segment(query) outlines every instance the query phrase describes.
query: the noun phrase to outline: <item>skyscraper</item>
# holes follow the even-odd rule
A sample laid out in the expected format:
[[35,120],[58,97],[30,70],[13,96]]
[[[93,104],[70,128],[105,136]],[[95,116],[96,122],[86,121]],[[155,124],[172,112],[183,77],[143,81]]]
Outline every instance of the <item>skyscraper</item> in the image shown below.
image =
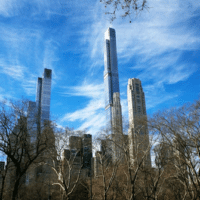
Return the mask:
[[91,166],[92,152],[92,135],[90,134],[85,134],[84,133],[82,142],[83,144],[83,168],[87,168],[87,169],[91,170]]
[[50,69],[45,69],[47,68],[44,69],[43,78],[41,78],[39,77],[37,81],[36,98],[36,102],[29,101],[28,107],[27,120],[27,125],[28,131],[31,137],[31,142],[37,141],[36,140],[36,132],[41,130],[39,129],[42,127],[45,120],[49,120],[50,118],[50,104],[51,86],[52,70]]
[[30,142],[33,143],[36,141],[37,123],[38,125],[38,113],[37,109],[36,102],[29,101],[28,104],[27,119],[27,129],[29,133],[30,137]]
[[[105,104],[106,116],[107,126],[110,133],[113,137],[116,143],[117,138],[120,138],[116,136],[121,134],[119,133],[122,133],[122,117],[121,112],[120,95],[119,86],[118,69],[117,58],[116,41],[116,37],[115,30],[111,28],[107,28],[109,29],[105,32],[105,42],[104,63],[104,76],[105,98]],[[116,145],[114,145],[113,150],[113,156],[114,160],[117,158],[119,154],[117,148],[116,150]]]
[[151,167],[151,161],[149,147],[149,137],[146,120],[146,112],[145,97],[140,80],[135,78],[133,78],[128,80],[128,85],[127,89],[128,99],[129,121],[129,144],[130,156],[132,164],[135,164],[141,162],[142,158],[144,157],[144,162],[143,162],[145,166]]
[[50,120],[50,104],[51,88],[52,70],[50,69],[46,69],[45,67],[44,71],[43,76],[41,79],[39,76],[37,84],[36,99],[36,105],[38,109],[38,115],[40,119],[39,120],[42,126],[45,120]]

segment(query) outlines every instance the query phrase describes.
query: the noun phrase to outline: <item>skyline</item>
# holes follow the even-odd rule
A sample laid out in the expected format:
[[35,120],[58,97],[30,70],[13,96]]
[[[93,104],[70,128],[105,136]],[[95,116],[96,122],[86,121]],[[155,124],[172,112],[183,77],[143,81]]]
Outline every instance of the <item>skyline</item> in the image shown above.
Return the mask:
[[147,115],[156,111],[175,106],[180,106],[184,103],[191,102],[199,97],[199,66],[200,62],[199,55],[200,40],[198,23],[200,16],[199,10],[200,3],[190,1],[183,3],[171,0],[161,3],[157,1],[149,2],[150,10],[142,12],[129,23],[129,19],[122,19],[118,16],[112,24],[107,20],[108,16],[104,14],[104,5],[98,1],[81,3],[77,0],[73,2],[57,1],[52,2],[35,0],[31,2],[24,0],[19,1],[13,0],[8,1],[4,0],[0,2],[0,31],[1,35],[0,42],[0,71],[1,75],[0,96],[1,101],[5,98],[16,100],[24,97],[31,101],[35,101],[37,77],[41,75],[45,68],[52,69],[51,112],[51,119],[56,120],[59,125],[80,129],[88,128],[88,133],[95,134],[105,123],[105,111],[103,73],[104,67],[104,34],[108,27],[113,27],[116,32],[120,93],[123,116],[128,119],[127,86],[129,78],[139,78],[142,82],[146,100]]

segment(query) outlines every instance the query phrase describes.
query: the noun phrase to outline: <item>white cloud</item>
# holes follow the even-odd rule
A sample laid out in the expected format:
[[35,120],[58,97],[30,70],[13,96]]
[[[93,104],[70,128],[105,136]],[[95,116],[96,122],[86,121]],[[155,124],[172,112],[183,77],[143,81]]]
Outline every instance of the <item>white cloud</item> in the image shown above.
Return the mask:
[[84,81],[82,85],[78,86],[67,87],[68,90],[70,90],[65,92],[62,94],[66,94],[76,96],[83,96],[91,98],[98,98],[103,94],[104,90],[104,85],[102,84],[96,84],[96,85],[92,83],[90,84],[85,81]]
[[[197,31],[189,25],[189,21],[196,15],[192,13],[200,6],[198,2],[196,6],[188,10],[188,5],[183,5],[178,0],[175,4],[173,0],[166,1],[168,2],[156,1],[149,1],[149,12],[143,11],[140,16],[134,18],[131,24],[125,19],[119,17],[113,22],[113,26],[116,30],[117,40],[118,58],[119,62],[128,62],[133,56],[141,56],[135,59],[148,60],[155,56],[163,55],[164,53],[176,50],[180,51],[185,50],[194,50],[200,45],[200,38]],[[89,31],[85,33],[84,40],[89,41],[89,52],[91,52],[91,58],[95,60],[99,59],[103,60],[103,55],[104,33],[109,26],[109,21],[105,22],[104,6],[96,4],[93,15],[94,20],[92,26],[90,25]]]
[[22,80],[24,77],[25,70],[26,68],[22,66],[18,65],[4,65],[6,64],[1,62],[3,61],[0,61],[0,73],[2,73],[8,75],[14,79],[18,80]]
[[102,103],[102,99],[100,96],[100,99],[94,99],[90,100],[86,107],[76,111],[75,112],[66,114],[62,120],[62,121],[66,121],[66,120],[70,121],[81,120],[81,121],[85,120],[90,119],[91,116],[95,116],[95,115],[99,109],[103,108],[105,106]]
[[8,17],[14,15],[17,11],[19,7],[20,6],[19,1],[15,0],[1,0],[0,3],[0,15],[2,15],[6,17]]
[[82,130],[87,128],[91,134],[96,133],[101,127],[105,125],[104,101],[104,97],[103,84],[89,84],[88,85],[86,81],[80,86],[76,86],[68,88],[69,91],[64,92],[63,94],[66,95],[77,96],[81,96],[86,97],[90,99],[87,105],[83,108],[75,111],[71,113],[67,113],[61,120],[62,123],[68,121],[75,121],[77,120],[82,122],[82,124],[76,129],[78,129]]
[[[5,61],[4,59],[0,59],[0,73],[10,77],[13,80],[17,81],[22,87],[28,95],[32,95],[35,93],[36,87],[36,80],[37,80],[35,75],[31,73],[30,75],[28,68],[21,65],[17,65],[11,64],[10,63]],[[6,95],[12,97],[12,93],[17,91],[11,91]]]
[[[29,14],[33,13],[33,16],[35,16],[39,14],[44,16],[44,14],[46,14],[45,16],[48,17],[52,14],[62,14],[62,12],[58,12],[62,10],[62,0],[57,1],[53,1],[43,0],[42,1],[38,0],[32,0],[31,2],[28,0],[1,0],[0,3],[0,15],[1,15],[5,17],[10,17],[18,15],[20,15],[23,9],[27,9],[28,6],[29,10]],[[51,14],[51,11],[55,11],[53,12]]]

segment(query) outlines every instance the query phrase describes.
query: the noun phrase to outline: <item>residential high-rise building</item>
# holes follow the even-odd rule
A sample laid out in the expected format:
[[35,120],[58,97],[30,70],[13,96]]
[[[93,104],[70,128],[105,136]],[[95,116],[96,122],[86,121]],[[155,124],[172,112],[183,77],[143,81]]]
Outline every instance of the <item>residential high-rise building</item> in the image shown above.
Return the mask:
[[38,115],[40,119],[39,120],[42,126],[45,121],[50,119],[50,104],[51,88],[52,70],[50,69],[46,69],[45,67],[44,71],[43,76],[41,79],[39,76],[37,84],[36,99],[36,104],[38,108]]
[[82,142],[83,146],[83,168],[86,168],[90,170],[91,168],[92,151],[92,135],[90,134],[85,134],[84,133]]
[[[38,137],[40,140],[40,133],[45,130],[44,129],[44,122],[50,120],[50,104],[51,86],[52,70],[50,69],[46,69],[45,67],[44,71],[43,76],[42,78],[39,77],[37,81],[36,98],[36,102],[29,101],[28,105],[27,120],[27,128],[29,135],[33,151],[34,152],[36,151],[35,146],[37,143]],[[35,177],[38,177],[38,174],[41,174],[50,176],[52,173],[50,172],[51,170],[49,166],[40,166],[35,169],[34,171],[31,167],[26,175],[26,180],[28,184],[30,181],[35,179]],[[51,128],[48,131],[49,138],[49,142],[50,146],[54,147],[55,143],[55,137]],[[49,123],[45,125],[50,125]]]
[[133,165],[138,164],[144,160],[144,165],[148,167],[151,167],[151,161],[149,143],[149,136],[147,127],[146,116],[146,112],[145,97],[140,80],[136,78],[133,78],[128,80],[128,85],[127,89],[128,99],[129,121],[129,148],[131,161]]
[[28,104],[27,119],[27,129],[29,133],[30,137],[30,142],[33,143],[35,142],[37,137],[36,133],[37,133],[38,117],[38,111],[37,109],[36,102],[29,101]]
[[[104,76],[105,98],[105,103],[106,117],[107,127],[109,131],[110,135],[114,136],[114,143],[119,141],[116,141],[120,138],[118,137],[122,132],[122,119],[121,110],[120,97],[119,84],[118,69],[117,58],[116,41],[116,37],[115,30],[109,27],[105,34],[105,41],[104,62]],[[119,149],[117,149],[117,146],[113,144],[113,149],[112,147],[113,154],[112,156],[115,161],[119,156]]]
[[102,153],[101,151],[96,151],[94,159],[94,169],[93,167],[94,171],[94,175],[95,177],[101,175],[102,175],[102,169],[101,171],[103,163],[102,156],[103,158]]
[[78,136],[70,136],[69,138],[69,142],[70,150],[76,150],[77,152],[78,154],[78,152],[82,154],[82,148],[83,150],[82,143],[82,138]]
[[81,136],[70,136],[69,138],[69,142],[70,152],[76,154],[81,157],[82,157],[82,167],[86,173],[84,173],[88,176],[90,176],[91,170],[92,152],[92,135],[90,134],[84,134]]
[[104,62],[104,76],[105,96],[105,106],[107,122],[111,124],[109,124],[111,127],[112,121],[112,114],[113,98],[113,94],[117,92],[118,94],[119,92],[119,86],[118,69],[117,58],[116,41],[116,37],[115,30],[109,27],[105,34],[105,43]]
[[36,98],[36,102],[29,101],[28,103],[27,122],[27,127],[30,137],[30,142],[32,143],[36,141],[37,136],[37,132],[40,132],[41,128],[42,126],[43,128],[43,124],[45,121],[50,119],[50,104],[51,86],[52,70],[50,69],[46,69],[45,67],[44,71],[43,76],[42,78],[39,77],[37,81]]
[[42,88],[42,78],[40,77],[39,76],[37,82],[36,97],[36,105],[38,109],[38,115],[41,116],[41,102]]

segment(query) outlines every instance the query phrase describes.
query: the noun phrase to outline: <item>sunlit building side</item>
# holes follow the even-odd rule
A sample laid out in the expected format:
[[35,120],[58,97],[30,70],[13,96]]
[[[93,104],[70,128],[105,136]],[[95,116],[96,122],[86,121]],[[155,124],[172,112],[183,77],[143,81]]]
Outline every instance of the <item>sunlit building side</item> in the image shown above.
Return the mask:
[[127,90],[128,100],[129,122],[129,149],[131,161],[133,165],[138,164],[140,163],[144,156],[144,163],[143,161],[144,166],[151,167],[151,160],[149,148],[149,135],[147,127],[146,118],[147,120],[146,114],[146,110],[145,97],[142,86],[140,80],[136,78],[133,78],[128,80],[128,85]]

